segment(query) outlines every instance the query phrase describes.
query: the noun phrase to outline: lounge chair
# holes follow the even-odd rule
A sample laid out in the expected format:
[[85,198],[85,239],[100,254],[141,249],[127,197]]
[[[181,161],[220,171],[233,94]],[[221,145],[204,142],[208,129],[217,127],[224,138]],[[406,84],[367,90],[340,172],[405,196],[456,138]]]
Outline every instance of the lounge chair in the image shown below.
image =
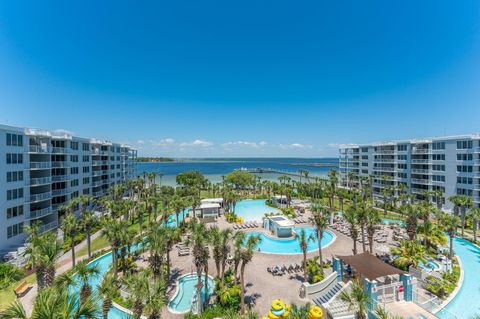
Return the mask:
[[185,256],[190,255],[190,251],[188,250],[179,250],[178,252],[178,256]]

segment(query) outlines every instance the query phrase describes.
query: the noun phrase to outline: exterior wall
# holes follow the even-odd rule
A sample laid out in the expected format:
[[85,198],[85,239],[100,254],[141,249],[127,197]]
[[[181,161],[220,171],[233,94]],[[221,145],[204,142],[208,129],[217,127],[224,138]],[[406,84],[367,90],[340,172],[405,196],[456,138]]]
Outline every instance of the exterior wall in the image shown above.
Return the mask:
[[[134,177],[134,160],[136,156],[136,151],[125,145],[92,139],[81,138],[48,131],[0,125],[0,256],[24,243],[25,236],[22,232],[22,227],[35,222],[41,222],[41,231],[47,231],[58,227],[58,208],[69,200],[82,194],[100,196],[105,195],[108,187],[127,179]],[[20,137],[22,142],[20,146],[7,145],[11,139],[11,135],[9,140],[7,134],[12,134]],[[11,159],[12,154],[21,154],[22,162],[15,164],[7,164],[7,160]],[[21,189],[24,197],[7,200],[7,194],[12,195],[13,190],[17,192]],[[10,178],[14,174],[18,175],[20,171],[24,179],[17,181],[7,181],[7,174]],[[21,208],[24,213],[13,216],[11,211],[13,207]],[[20,233],[13,236],[12,228],[15,224]],[[88,145],[88,149],[83,149],[83,144]]]
[[444,209],[451,212],[453,205],[447,198],[453,195],[460,194],[471,195],[477,208],[480,204],[480,135],[466,135],[460,136],[387,142],[347,146],[340,148],[339,172],[343,186],[350,187],[358,184],[365,180],[369,180],[373,185],[373,192],[376,199],[381,200],[384,189],[393,189],[396,196],[399,196],[399,188],[403,183],[407,192],[419,198],[424,198],[426,192],[432,192],[438,189],[442,190],[444,198]]

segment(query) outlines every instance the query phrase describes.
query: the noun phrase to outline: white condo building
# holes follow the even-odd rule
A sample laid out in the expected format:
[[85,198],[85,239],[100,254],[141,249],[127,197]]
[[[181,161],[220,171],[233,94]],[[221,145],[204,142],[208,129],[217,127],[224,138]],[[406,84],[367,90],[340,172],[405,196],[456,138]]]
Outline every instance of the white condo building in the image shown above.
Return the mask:
[[420,198],[428,191],[434,191],[440,189],[444,195],[444,209],[449,211],[453,209],[453,204],[447,198],[453,195],[460,194],[472,196],[476,207],[480,206],[480,134],[469,135],[382,142],[362,145],[348,145],[340,147],[339,172],[343,186],[355,185],[363,177],[372,179],[374,196],[380,199],[385,188],[397,189],[402,183],[406,191]]
[[104,195],[109,187],[114,184],[134,176],[134,160],[137,154],[135,150],[125,145],[95,139],[81,138],[63,133],[59,133],[42,130],[0,125],[0,256],[22,244],[25,238],[23,227],[37,221],[41,222],[41,231],[43,232],[57,228],[59,219],[58,212],[59,206],[80,195],[84,194],[92,195],[96,197]]

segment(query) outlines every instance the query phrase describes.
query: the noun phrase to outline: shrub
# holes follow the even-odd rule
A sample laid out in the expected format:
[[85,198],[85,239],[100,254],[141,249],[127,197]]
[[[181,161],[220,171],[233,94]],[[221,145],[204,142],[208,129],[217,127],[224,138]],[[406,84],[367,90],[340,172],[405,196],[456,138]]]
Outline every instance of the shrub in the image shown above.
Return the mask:
[[14,265],[7,263],[0,263],[0,290],[6,289],[8,287],[17,281],[20,280],[24,273],[22,269]]

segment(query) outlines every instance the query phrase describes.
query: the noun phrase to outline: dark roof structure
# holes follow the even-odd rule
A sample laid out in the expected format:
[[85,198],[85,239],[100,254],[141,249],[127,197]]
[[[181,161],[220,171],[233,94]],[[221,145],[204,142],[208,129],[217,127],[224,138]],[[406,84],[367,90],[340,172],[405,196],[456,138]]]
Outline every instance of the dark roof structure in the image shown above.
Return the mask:
[[345,263],[348,264],[361,276],[366,278],[370,280],[374,280],[380,277],[388,276],[390,275],[405,274],[405,272],[384,262],[378,258],[367,252],[351,256],[335,256],[340,259]]

